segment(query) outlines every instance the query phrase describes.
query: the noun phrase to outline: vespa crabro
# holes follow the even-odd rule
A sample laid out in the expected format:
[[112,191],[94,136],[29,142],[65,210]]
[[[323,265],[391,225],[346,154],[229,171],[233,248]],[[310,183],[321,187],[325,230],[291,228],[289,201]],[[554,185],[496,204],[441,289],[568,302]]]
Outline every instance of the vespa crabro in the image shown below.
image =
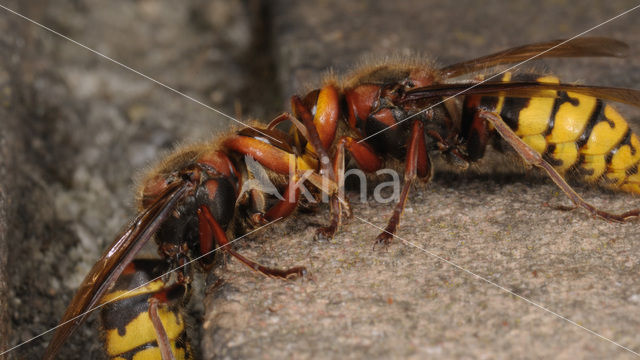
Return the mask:
[[[552,57],[623,56],[628,47],[622,42],[606,38],[588,37],[571,40],[560,40],[520,46],[476,59],[438,68],[426,62],[385,63],[369,67],[348,76],[341,83],[332,78],[320,89],[314,90],[302,97],[294,96],[292,100],[294,116],[301,119],[305,127],[304,137],[316,138],[332,156],[332,162],[324,164],[320,171],[331,175],[338,184],[344,185],[345,152],[349,154],[359,169],[370,174],[382,168],[385,160],[399,160],[404,162],[404,182],[396,205],[385,229],[376,239],[376,244],[388,244],[396,231],[412,183],[417,179],[427,182],[432,178],[431,154],[439,153],[450,163],[463,169],[483,157],[486,147],[492,143],[498,150],[513,149],[526,164],[542,168],[576,206],[606,220],[622,222],[639,216],[640,210],[633,210],[620,214],[606,212],[584,201],[565,180],[565,174],[584,181],[627,192],[640,193],[640,176],[638,172],[640,140],[620,114],[603,99],[639,106],[640,92],[636,90],[560,83],[557,77],[505,72],[499,77],[485,81],[482,75],[473,80],[451,83],[447,81],[501,65],[525,61],[533,57]],[[332,237],[341,221],[341,202],[331,201],[332,219],[330,226],[318,229],[319,236]]]
[[[118,335],[106,336],[109,355],[116,358],[123,353],[133,356],[140,351],[151,351],[155,354],[171,354],[177,339],[166,334],[170,328],[159,313],[158,306],[166,307],[179,305],[179,297],[188,298],[194,269],[206,272],[216,264],[214,251],[217,246],[255,271],[267,276],[283,279],[302,276],[306,271],[304,267],[294,267],[284,270],[267,267],[243,256],[230,248],[227,233],[237,222],[246,219],[256,225],[264,224],[289,215],[295,210],[300,194],[300,182],[308,180],[333,193],[330,182],[323,184],[319,176],[310,170],[317,166],[309,158],[289,145],[293,142],[281,131],[253,127],[241,129],[214,142],[194,145],[179,149],[163,161],[143,179],[138,196],[139,214],[130,225],[112,244],[94,266],[77,291],[48,347],[44,359],[54,358],[59,348],[93,308],[112,300],[121,315],[108,308],[102,314],[108,331],[110,322],[125,322],[118,329]],[[140,276],[157,274],[158,270],[146,269],[138,262],[127,268],[143,245],[152,237],[156,239],[160,253],[169,269],[176,271],[175,280],[169,286],[167,276],[150,279],[153,289],[144,294],[149,298],[145,309],[139,309],[140,300],[127,301],[139,290],[123,292],[109,291],[122,275],[142,267]],[[280,200],[270,198],[256,189],[241,192],[250,175],[242,156],[249,156],[265,166],[275,185],[283,188],[284,197]],[[157,341],[139,343],[140,337],[127,335],[127,330],[137,333],[139,322],[148,329],[154,328],[158,337]],[[188,350],[181,353],[188,358]],[[176,315],[172,319],[179,322]]]
[[[621,222],[639,216],[639,210],[613,214],[599,209],[583,200],[564,179],[571,174],[582,180],[633,193],[640,193],[638,168],[640,141],[622,117],[605,100],[639,105],[640,94],[637,90],[561,83],[554,77],[505,73],[498,80],[484,82],[481,76],[471,81],[451,83],[446,81],[500,65],[518,62],[535,56],[552,57],[623,56],[627,44],[607,38],[582,38],[569,41],[554,41],[527,45],[441,68],[422,62],[374,65],[349,76],[345,81],[328,80],[322,88],[292,98],[292,114],[283,114],[261,129],[244,129],[210,143],[182,149],[167,159],[144,180],[138,199],[140,214],[129,227],[107,250],[88,275],[67,310],[45,356],[50,359],[92,308],[99,304],[126,270],[143,244],[155,236],[161,254],[172,269],[178,267],[175,284],[161,283],[151,294],[166,298],[162,306],[172,305],[181,296],[187,296],[193,269],[189,261],[229,242],[225,233],[233,221],[246,218],[256,225],[288,215],[295,210],[299,197],[297,182],[308,180],[330,197],[331,223],[317,230],[320,236],[332,237],[340,226],[343,211],[351,212],[339,189],[344,183],[345,159],[348,154],[362,171],[375,172],[388,160],[404,160],[404,180],[400,196],[385,230],[376,238],[376,243],[388,244],[396,231],[411,185],[418,179],[428,182],[432,177],[431,154],[438,153],[451,163],[463,169],[481,158],[489,143],[500,149],[510,147],[527,163],[542,168],[576,206],[607,220]],[[246,198],[239,198],[239,190],[248,175],[240,155],[254,158],[272,172],[285,193],[293,194],[292,201],[279,201],[267,209],[264,195],[256,191]],[[146,326],[154,328],[156,355],[164,351],[166,358],[172,356],[179,338],[168,334],[166,325],[154,323],[158,305],[148,301],[143,312],[149,319]],[[225,247],[228,253],[258,272],[272,277],[285,278],[303,275],[305,268],[297,267],[284,270],[267,268]],[[197,269],[205,271],[215,264],[214,257],[207,255],[198,260]],[[293,124],[288,135],[278,131],[276,125],[288,122]],[[305,177],[297,172],[290,174],[291,163],[298,170],[314,170]],[[132,314],[134,305],[125,305],[121,311]],[[156,271],[140,270],[142,274],[156,275]],[[136,346],[127,347],[127,351],[138,351]],[[137,259],[133,267],[140,267]]]

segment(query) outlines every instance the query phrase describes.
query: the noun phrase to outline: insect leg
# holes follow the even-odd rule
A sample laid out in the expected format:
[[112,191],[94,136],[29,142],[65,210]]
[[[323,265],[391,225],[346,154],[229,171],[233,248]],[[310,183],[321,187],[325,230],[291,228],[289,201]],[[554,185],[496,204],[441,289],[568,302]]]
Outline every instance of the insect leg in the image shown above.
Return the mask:
[[[325,115],[326,119],[321,120],[316,126],[314,117],[298,96],[292,96],[292,106],[296,115],[299,115],[306,130],[306,137],[312,147],[312,151],[318,154],[320,158],[320,171],[322,175],[327,177],[335,182],[339,182],[338,175],[335,170],[336,165],[344,155],[338,153],[334,156],[333,167],[325,146],[322,141],[319,131],[323,131],[323,135],[327,140],[327,145],[332,141],[335,133],[337,102],[329,102],[316,113],[316,117]],[[331,221],[328,226],[319,228],[316,233],[316,236],[329,239],[334,236],[341,222],[342,206],[350,215],[350,207],[345,199],[341,198],[339,194],[333,192],[330,199]],[[328,98],[337,98],[334,87],[326,87],[321,91],[325,91]]]
[[282,122],[287,121],[291,122],[294,126],[294,128],[298,130],[302,134],[304,138],[309,139],[309,136],[306,128],[297,118],[286,112],[274,118],[267,126],[267,129],[273,129]]
[[480,110],[478,115],[491,123],[499,133],[516,151],[527,163],[537,166],[545,170],[549,176],[554,182],[569,198],[576,206],[581,207],[588,211],[594,215],[610,221],[623,222],[640,215],[640,209],[636,209],[619,214],[614,214],[601,210],[582,199],[564,179],[553,167],[553,166],[543,159],[541,155],[528,145],[519,137],[513,131],[502,119],[500,115],[488,111]]
[[176,360],[172,350],[170,341],[164,326],[158,313],[158,305],[160,302],[157,298],[153,297],[149,299],[149,306],[148,311],[149,317],[152,323],[156,333],[157,343],[163,360]]
[[376,245],[380,244],[387,245],[390,243],[395,233],[400,220],[400,216],[403,210],[411,185],[416,178],[419,172],[430,179],[431,175],[431,167],[430,160],[426,151],[423,124],[421,120],[414,120],[406,157],[403,188],[402,189],[399,200],[394,209],[394,212],[389,220],[384,232],[380,233],[375,240]]
[[[382,168],[383,162],[381,157],[377,154],[375,152],[371,146],[365,142],[359,142],[354,138],[345,136],[345,137],[340,138],[337,144],[337,151],[340,152],[348,151],[350,155],[356,162],[358,168],[367,173],[373,173]],[[344,162],[341,166],[344,172]]]
[[342,210],[337,198],[333,194],[330,199],[331,223],[327,226],[320,227],[316,231],[316,237],[320,239],[332,239],[341,223],[341,214]]
[[[331,221],[329,225],[316,230],[316,237],[320,238],[329,239],[333,238],[337,230],[341,223],[342,210],[341,205],[338,201],[337,196],[341,196],[340,192],[343,188],[344,176],[344,147],[340,142],[333,159],[333,168],[334,180],[338,185],[338,194],[331,194],[330,204],[331,214]],[[347,211],[348,217],[352,217],[351,208],[347,201],[345,204],[345,210]]]
[[[333,169],[335,177],[334,180],[338,186],[338,197],[344,198],[344,194],[345,158],[345,154],[343,138],[341,138],[338,143],[336,151],[334,155],[333,162]],[[346,201],[343,205],[348,218],[351,218],[353,214],[350,204],[347,199],[344,200]],[[341,212],[338,215],[338,220],[340,220]]]
[[267,267],[247,258],[236,252],[229,246],[229,241],[224,231],[214,218],[209,210],[206,206],[201,206],[198,210],[200,241],[211,241],[214,239],[221,249],[237,259],[250,268],[255,271],[270,277],[285,279],[289,279],[304,276],[307,270],[303,267],[295,267],[287,269],[276,269]]
[[[338,186],[338,200],[344,199],[343,193],[345,180],[344,176],[345,170],[345,150],[349,152],[350,156],[355,160],[359,169],[368,173],[372,173],[380,169],[383,163],[381,157],[377,155],[371,146],[364,142],[360,143],[355,139],[347,136],[338,139],[332,165],[335,176],[334,180]],[[349,219],[352,215],[350,204],[346,200],[336,205],[332,203],[332,219],[329,226],[318,229],[318,235],[327,238],[332,238],[337,230],[341,220],[341,213],[342,209],[336,210],[337,205],[342,205]]]
[[313,117],[309,111],[304,105],[298,96],[292,96],[292,103],[296,114],[301,117],[302,123],[306,129],[309,143],[313,146],[314,151],[319,155],[322,165],[321,169],[326,173],[330,173],[329,158],[327,151],[321,141],[320,136],[313,122]]
[[275,128],[276,126],[285,121],[289,120],[291,116],[287,113],[286,112],[278,116],[269,122],[267,126],[267,129],[271,130]]
[[289,180],[287,188],[284,193],[283,196],[284,199],[279,201],[265,212],[264,218],[267,222],[275,220],[279,218],[287,217],[289,215],[296,209],[300,196],[300,189],[298,185],[299,176],[295,175]]

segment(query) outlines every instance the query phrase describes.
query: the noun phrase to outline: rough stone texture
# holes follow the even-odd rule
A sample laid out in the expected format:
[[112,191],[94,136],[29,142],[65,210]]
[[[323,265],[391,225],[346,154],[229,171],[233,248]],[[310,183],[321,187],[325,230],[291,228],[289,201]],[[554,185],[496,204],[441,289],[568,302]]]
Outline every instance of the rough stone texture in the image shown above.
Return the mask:
[[[8,174],[11,164],[10,162],[3,160],[0,164],[0,177],[3,179],[0,183],[0,336],[2,339],[0,342],[0,348],[5,350],[8,346],[9,332],[8,305],[8,286],[7,272],[6,268],[8,255],[8,242],[10,238],[8,231],[9,225],[9,220],[7,217],[8,209],[10,205],[10,201],[7,195],[7,188],[13,186],[13,182],[9,180]],[[5,136],[0,135],[0,154],[2,154],[2,158],[7,159],[10,147]],[[3,134],[9,133],[9,130],[5,127]]]
[[[8,244],[14,239],[13,232],[15,217],[10,215],[15,207],[16,199],[16,161],[14,154],[20,151],[18,117],[9,109],[11,105],[11,95],[14,89],[11,74],[16,65],[7,55],[16,48],[15,36],[6,36],[6,27],[2,32],[5,36],[0,36],[0,47],[2,51],[0,74],[0,118],[3,119],[0,125],[0,349],[6,349],[9,344],[9,338],[11,337],[8,307],[9,295],[9,288],[7,266],[8,256]],[[0,356],[0,360],[7,357]]]
[[[300,214],[244,240],[238,246],[243,253],[270,265],[306,265],[313,275],[301,281],[285,282],[261,278],[232,260],[216,270],[209,282],[222,278],[222,285],[206,287],[205,312],[191,320],[194,337],[202,336],[202,358],[238,358],[628,358],[632,354],[399,240],[385,251],[371,251],[378,230],[354,217],[332,242],[313,241],[314,226],[327,222],[326,207],[314,215]],[[357,64],[363,55],[429,54],[443,64],[475,57],[525,43],[573,36],[635,5],[630,1],[611,1],[580,6],[562,1],[404,2],[238,2],[191,0],[182,2],[77,0],[7,4],[82,43],[225,112],[268,119],[287,108],[288,96],[320,83],[324,70],[332,66],[339,74]],[[0,9],[0,21],[6,38],[14,32],[22,49],[16,102],[6,110],[21,120],[20,137],[25,151],[13,159],[20,160],[22,185],[6,194],[17,201],[12,217],[16,220],[8,254],[10,346],[29,339],[56,324],[80,281],[108,243],[133,214],[132,201],[133,175],[177,142],[195,141],[229,129],[229,121],[128,71],[33,25],[18,27],[12,15]],[[529,299],[635,351],[640,351],[638,308],[640,304],[640,245],[636,236],[637,222],[621,225],[593,219],[581,211],[559,212],[542,207],[541,203],[566,204],[566,200],[550,182],[532,172],[514,172],[488,161],[466,175],[440,171],[431,186],[413,191],[399,233],[402,238]],[[640,65],[637,12],[599,28],[594,34],[626,40],[634,50],[628,59],[582,59],[546,61],[532,65],[539,69],[547,66],[568,81],[638,88]],[[89,321],[66,345],[61,358],[100,358],[95,321]],[[579,186],[586,199],[607,209],[619,211],[640,205],[632,196]],[[383,227],[391,208],[390,204],[354,204],[355,215]],[[50,333],[9,354],[15,358],[38,358]],[[638,130],[636,110],[624,109]]]

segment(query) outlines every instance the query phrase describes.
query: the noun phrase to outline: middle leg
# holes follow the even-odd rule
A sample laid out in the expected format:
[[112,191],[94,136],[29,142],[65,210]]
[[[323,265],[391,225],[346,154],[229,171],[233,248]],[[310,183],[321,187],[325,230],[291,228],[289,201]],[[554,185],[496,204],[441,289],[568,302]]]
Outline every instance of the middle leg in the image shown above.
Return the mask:
[[378,235],[375,241],[375,245],[386,245],[390,244],[399,224],[401,213],[402,213],[412,184],[419,174],[427,183],[431,178],[431,166],[429,157],[426,151],[424,128],[422,121],[416,119],[413,121],[411,134],[407,148],[407,152],[405,161],[404,182],[399,199],[384,231]]

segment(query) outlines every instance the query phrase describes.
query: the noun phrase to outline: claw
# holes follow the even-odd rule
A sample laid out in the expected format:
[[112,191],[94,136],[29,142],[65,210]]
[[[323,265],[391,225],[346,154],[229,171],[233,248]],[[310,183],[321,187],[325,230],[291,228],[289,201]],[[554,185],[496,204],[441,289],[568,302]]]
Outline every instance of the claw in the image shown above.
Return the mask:
[[573,206],[557,205],[549,204],[548,202],[544,202],[542,205],[542,206],[550,208],[554,210],[561,211],[572,211],[578,209],[578,206],[574,205]]
[[289,268],[291,269],[285,269],[283,278],[287,280],[295,280],[300,278],[304,278],[308,273],[307,269],[303,266],[298,266],[300,267]]
[[332,225],[329,226],[321,227],[316,230],[316,234],[315,236],[316,240],[324,240],[328,241],[332,240],[335,235],[337,228],[336,226],[330,226]]
[[262,226],[267,224],[268,222],[263,213],[255,213],[249,216],[249,218],[251,223],[255,226]]
[[388,232],[384,232],[380,233],[376,238],[374,242],[373,248],[374,252],[379,245],[383,249],[387,249],[390,244],[391,244],[393,239],[393,235]]
[[353,216],[353,212],[349,201],[347,199],[343,204],[342,202],[342,207],[341,211],[344,211],[345,214],[347,219],[351,219]]

